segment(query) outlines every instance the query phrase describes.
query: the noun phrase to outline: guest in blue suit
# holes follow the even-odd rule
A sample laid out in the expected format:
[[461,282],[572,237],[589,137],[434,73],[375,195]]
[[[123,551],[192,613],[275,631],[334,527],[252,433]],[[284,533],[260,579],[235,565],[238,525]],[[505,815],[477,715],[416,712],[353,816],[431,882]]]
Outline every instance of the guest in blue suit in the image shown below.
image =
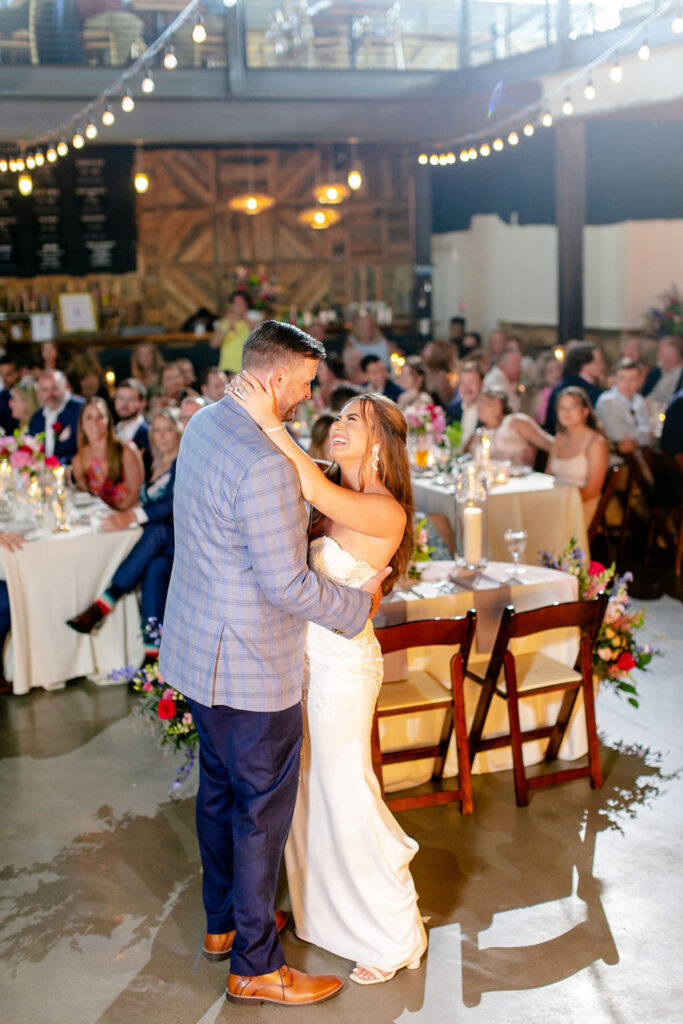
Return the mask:
[[[341,978],[303,974],[287,966],[277,932],[288,918],[274,907],[280,865],[296,799],[302,731],[301,694],[307,619],[350,638],[362,630],[377,599],[384,571],[358,591],[319,577],[308,568],[307,514],[295,469],[241,406],[229,396],[197,412],[186,429],[179,453],[175,497],[176,549],[160,651],[162,677],[188,698],[200,740],[200,778],[196,809],[207,926],[203,952],[211,960],[231,959],[226,996],[233,1002],[268,1002],[304,1005],[328,1000],[342,990]],[[243,346],[242,365],[265,382],[270,379],[282,420],[291,419],[298,403],[308,397],[324,346],[292,325],[266,321],[251,333]]]
[[63,465],[70,464],[77,450],[78,422],[81,408],[84,402],[82,398],[71,396],[65,375],[60,370],[45,370],[40,373],[38,380],[38,392],[42,407],[31,418],[28,431],[33,437],[44,432],[45,438],[45,455],[56,456]]
[[559,384],[554,388],[549,397],[544,428],[553,435],[557,431],[556,400],[561,391],[570,386],[580,387],[587,395],[593,409],[603,389],[599,384],[605,369],[603,358],[599,348],[591,342],[573,341],[567,347],[562,377]]
[[[138,507],[109,515],[102,525],[103,530],[108,531],[126,528],[136,522],[144,526],[141,537],[120,565],[106,588],[85,611],[66,621],[71,628],[82,633],[89,633],[112,611],[117,600],[137,587],[141,586],[141,610],[143,631],[151,619],[162,623],[174,551],[173,502],[177,457],[182,429],[178,409],[165,408],[156,413],[151,426],[151,441],[155,455],[151,478],[141,491],[141,503]],[[157,652],[150,647],[147,652],[149,657]]]
[[361,359],[360,367],[367,380],[367,390],[383,395],[396,403],[403,392],[403,388],[396,384],[390,377],[386,366],[379,356],[372,354],[368,354]]
[[152,454],[149,437],[149,427],[144,417],[144,412],[147,399],[147,390],[142,382],[134,378],[129,378],[124,380],[117,386],[114,403],[114,407],[117,420],[115,428],[116,437],[123,443],[132,441],[141,452],[147,476],[151,472]]

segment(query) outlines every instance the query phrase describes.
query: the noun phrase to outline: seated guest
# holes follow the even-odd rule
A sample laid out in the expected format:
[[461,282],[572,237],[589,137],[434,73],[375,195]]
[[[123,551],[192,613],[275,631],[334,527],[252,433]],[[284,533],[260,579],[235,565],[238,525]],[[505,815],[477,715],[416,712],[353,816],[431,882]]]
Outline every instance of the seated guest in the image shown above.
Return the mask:
[[369,354],[380,358],[388,370],[390,363],[390,357],[391,353],[389,344],[379,328],[376,319],[370,315],[362,313],[356,317],[351,334],[346,338],[342,355],[345,371],[345,377],[353,383],[362,384],[364,380],[364,372],[361,365],[362,359]]
[[522,357],[518,342],[512,344],[506,344],[505,348],[499,355],[495,365],[489,371],[484,378],[484,389],[502,390],[506,392],[510,409],[514,412],[519,412],[521,408],[521,398],[519,388],[519,384],[522,365]]
[[473,352],[481,349],[482,345],[481,336],[478,332],[468,331],[463,336],[460,345],[460,359],[467,359],[471,358]]
[[420,356],[413,355],[407,358],[403,367],[401,378],[403,391],[399,396],[397,402],[400,408],[404,409],[415,403],[434,404],[434,399],[425,388],[426,368]]
[[208,402],[213,403],[218,401],[225,396],[228,383],[228,377],[225,372],[217,367],[209,367],[202,373],[201,384],[201,394]]
[[683,389],[675,394],[667,407],[660,440],[660,446],[661,450],[675,459],[678,467],[678,473],[671,471],[655,474],[653,500],[655,505],[668,508],[679,506],[683,500]]
[[426,371],[426,390],[433,396],[433,400],[445,409],[453,397],[455,391],[454,380],[455,363],[453,359],[453,351],[448,342],[435,341],[428,346],[428,354],[422,356]]
[[99,497],[114,509],[125,510],[137,503],[144,478],[144,468],[141,454],[132,441],[124,444],[115,437],[112,418],[107,405],[100,397],[93,397],[82,406],[78,428],[78,450],[72,462],[73,478],[78,488]]
[[117,386],[114,403],[115,413],[118,419],[114,429],[116,438],[124,444],[131,442],[141,451],[146,472],[151,468],[151,451],[149,439],[149,428],[144,416],[147,394],[145,387],[140,381],[134,378],[129,378],[124,380]]
[[465,318],[459,316],[455,316],[450,318],[449,327],[449,336],[448,340],[455,350],[455,358],[458,359],[462,357],[462,345],[465,334],[465,329],[466,323]]
[[[533,465],[537,449],[549,451],[553,441],[552,436],[548,434],[527,414],[512,412],[508,403],[506,390],[487,388],[485,384],[478,398],[479,419],[491,439],[490,456],[492,460],[509,461],[515,466]],[[473,446],[476,439],[472,438],[469,447]]]
[[101,524],[104,531],[124,529],[136,522],[143,526],[143,534],[116,571],[107,587],[86,610],[66,622],[71,628],[81,633],[90,633],[113,609],[117,600],[141,585],[141,613],[143,628],[152,620],[162,622],[174,550],[173,515],[173,498],[176,464],[182,429],[178,409],[167,408],[159,411],[151,421],[150,436],[154,459],[150,482],[141,489],[141,504],[135,508],[113,513]]
[[15,355],[8,351],[0,360],[0,377],[2,381],[3,389],[0,393],[0,429],[7,435],[11,435],[20,425],[11,409],[11,391],[20,380],[20,374]]
[[620,355],[620,359],[627,359],[633,362],[638,366],[641,378],[638,390],[639,392],[644,385],[650,368],[647,364],[647,353],[646,348],[650,348],[654,345],[654,341],[650,339],[647,345],[641,337],[636,335],[628,334],[623,336],[619,346]]
[[548,461],[547,472],[555,477],[557,484],[576,485],[580,489],[586,527],[590,524],[597,507],[609,463],[609,452],[606,439],[599,429],[595,413],[585,391],[581,387],[570,386],[558,393],[557,401],[558,432],[552,443]]
[[324,413],[317,418],[313,424],[311,430],[311,438],[308,450],[308,455],[314,460],[329,462],[333,461],[329,435],[330,428],[336,417],[330,414]]
[[345,381],[344,364],[338,356],[332,354],[327,356],[319,362],[316,374],[316,388],[313,395],[314,408],[319,411],[329,408],[330,397],[334,388]]
[[73,353],[65,372],[73,392],[86,400],[95,396],[103,398],[111,408],[111,401],[102,366],[95,352],[90,347]]
[[658,341],[657,366],[650,370],[647,376],[641,392],[644,397],[664,407],[668,405],[674,394],[683,388],[683,338],[672,336],[667,336]]
[[466,362],[461,366],[458,390],[445,410],[447,423],[457,422],[461,424],[461,450],[465,449],[479,422],[478,400],[483,384],[483,378],[479,365],[475,362]]
[[180,413],[180,419],[182,430],[195,413],[200,409],[206,407],[209,403],[207,399],[202,396],[196,395],[187,395],[181,402],[179,411]]
[[[6,693],[11,692],[12,686],[6,679],[4,675],[3,658],[5,643],[11,627],[10,607],[7,583],[4,579],[0,581],[0,693]],[[0,545],[10,552],[20,549],[23,545],[24,539],[21,535],[5,532],[0,532]]]
[[367,391],[380,394],[396,402],[404,390],[390,378],[386,365],[378,356],[370,354],[363,357],[361,361],[361,370],[367,381]]
[[187,392],[195,389],[196,382],[194,365],[190,359],[186,357],[181,357],[174,362],[180,371],[183,382],[183,386]]
[[59,370],[63,368],[64,360],[59,350],[57,343],[52,341],[43,341],[40,346],[40,360],[41,368],[45,370]]
[[593,409],[602,390],[599,384],[604,372],[604,362],[599,348],[591,342],[573,341],[567,347],[561,382],[554,388],[549,397],[546,418],[544,426],[547,431],[554,434],[557,428],[557,421],[555,411],[555,404],[558,394],[567,387],[580,387],[585,392]]
[[66,376],[60,370],[43,370],[38,377],[38,394],[42,407],[33,414],[29,423],[29,433],[34,436],[44,433],[45,437],[44,443],[46,456],[55,456],[65,465],[70,463],[78,448],[78,426],[80,411],[84,403],[83,399],[71,396],[67,386]]
[[161,372],[160,387],[157,393],[150,398],[148,408],[148,414],[151,419],[161,408],[173,407],[178,408],[181,400],[187,395],[188,391],[184,384],[182,373],[176,363],[169,363],[164,365]]
[[561,379],[563,371],[562,363],[550,353],[543,362],[540,377],[543,382],[540,390],[534,399],[533,416],[541,425],[546,421],[548,403],[552,392],[559,383]]
[[[30,378],[25,378],[16,383],[9,394],[9,411],[11,418],[11,423],[17,424],[14,429],[18,429],[23,433],[27,431],[31,419],[40,407],[37,384]],[[14,431],[6,431],[9,433]]]
[[158,388],[160,384],[160,377],[164,362],[159,349],[153,342],[140,342],[135,346],[131,358],[131,376],[141,382],[145,387],[148,394]]
[[489,336],[488,344],[486,347],[486,352],[491,366],[495,365],[505,348],[507,341],[506,333],[501,329],[494,329]]
[[604,428],[607,437],[618,453],[622,455],[631,453],[639,446],[650,444],[652,438],[646,403],[642,395],[638,394],[638,387],[641,379],[640,366],[628,359],[623,359],[617,364],[614,385],[607,391],[602,393],[597,400],[595,411]]
[[349,402],[360,396],[364,392],[361,388],[349,383],[343,383],[335,387],[332,392],[330,398],[330,412],[335,413],[339,413],[344,406]]

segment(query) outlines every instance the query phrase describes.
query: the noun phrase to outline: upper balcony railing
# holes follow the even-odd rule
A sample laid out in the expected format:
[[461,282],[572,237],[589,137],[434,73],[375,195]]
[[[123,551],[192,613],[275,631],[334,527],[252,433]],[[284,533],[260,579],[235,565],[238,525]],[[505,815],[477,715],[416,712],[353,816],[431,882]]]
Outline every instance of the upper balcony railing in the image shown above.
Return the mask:
[[[220,68],[228,65],[227,25],[238,25],[243,35],[247,69],[449,70],[487,64],[568,40],[617,28],[649,15],[653,3],[634,0],[471,0],[251,0],[237,0],[237,18],[231,22],[223,0],[208,0],[201,6],[208,37],[202,44],[193,43],[191,22],[184,23],[172,41],[179,67]],[[15,64],[125,67],[137,58],[186,5],[186,0],[0,0],[0,64]]]

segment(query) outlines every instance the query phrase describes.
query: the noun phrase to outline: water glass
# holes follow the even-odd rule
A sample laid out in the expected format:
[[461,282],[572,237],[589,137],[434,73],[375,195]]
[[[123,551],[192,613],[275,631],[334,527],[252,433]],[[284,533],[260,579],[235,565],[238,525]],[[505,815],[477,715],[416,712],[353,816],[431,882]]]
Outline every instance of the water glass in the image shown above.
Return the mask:
[[524,554],[526,547],[528,535],[526,529],[507,528],[504,533],[504,541],[513,561],[513,570],[512,575],[519,575],[526,572],[526,568],[520,565],[520,557]]

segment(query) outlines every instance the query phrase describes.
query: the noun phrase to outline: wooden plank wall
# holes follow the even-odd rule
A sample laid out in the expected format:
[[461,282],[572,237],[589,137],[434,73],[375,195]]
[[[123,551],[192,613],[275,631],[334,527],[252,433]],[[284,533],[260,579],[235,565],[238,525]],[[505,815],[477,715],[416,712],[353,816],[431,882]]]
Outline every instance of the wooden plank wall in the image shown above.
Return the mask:
[[[364,186],[341,205],[342,221],[325,231],[315,231],[299,223],[298,212],[314,204],[313,187],[321,175],[322,156],[312,148],[254,148],[250,160],[245,149],[161,149],[145,152],[145,169],[151,181],[149,192],[137,199],[138,265],[146,323],[161,323],[168,329],[175,329],[201,305],[220,312],[236,283],[238,267],[262,268],[269,280],[277,280],[285,302],[306,310],[325,302],[340,304],[384,299],[399,316],[409,316],[412,284],[412,258],[409,195],[412,155],[406,148],[382,146],[362,151]],[[231,196],[253,190],[274,195],[277,204],[257,216],[234,212],[228,206]]]

